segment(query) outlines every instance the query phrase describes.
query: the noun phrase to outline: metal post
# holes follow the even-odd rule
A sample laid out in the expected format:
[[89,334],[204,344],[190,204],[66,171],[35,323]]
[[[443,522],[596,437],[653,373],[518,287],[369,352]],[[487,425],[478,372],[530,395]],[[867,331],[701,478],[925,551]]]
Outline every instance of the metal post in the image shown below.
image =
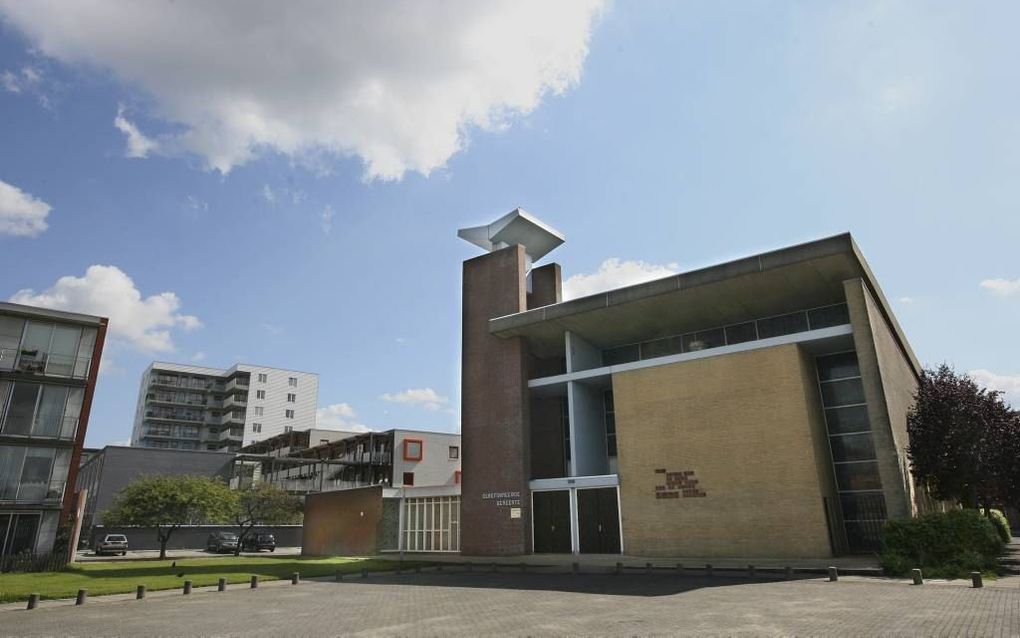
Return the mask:
[[258,587],[258,576],[256,575],[252,575],[250,581],[250,589],[254,589]]
[[28,599],[27,606],[28,611],[36,608],[40,597],[38,593],[31,593]]
[[646,562],[645,567],[646,573],[650,574],[651,572],[652,574],[653,567],[651,562]]
[[676,570],[678,573],[682,573],[684,568],[682,563],[677,563],[676,566]]
[[706,576],[708,577],[712,577],[713,575],[713,568],[712,564],[706,564],[705,567]]
[[786,566],[784,572],[785,579],[789,580],[792,579],[793,574],[793,570],[791,566]]
[[136,600],[141,600],[145,598],[146,594],[146,587],[144,584],[136,586]]
[[579,573],[579,569],[580,567],[578,562],[573,562],[572,565],[572,572],[573,574],[577,574]]
[[81,605],[85,604],[87,597],[87,589],[78,589],[75,605]]
[[343,572],[339,569],[337,569],[335,573],[335,582],[341,582],[343,579]]
[[361,577],[362,579],[366,579],[368,576],[368,571],[366,568],[362,568],[361,573]]
[[300,580],[300,576],[299,572],[294,572],[291,577],[291,581],[292,585],[296,585],[299,584]]
[[971,572],[972,586],[975,588],[982,588],[983,586],[982,576],[981,572],[975,572]]
[[828,576],[829,582],[834,582],[838,581],[838,569],[834,566],[830,566],[828,569]]
[[192,580],[185,580],[183,584],[183,595],[187,595],[191,594],[192,588]]
[[225,577],[220,577],[218,580],[218,591],[221,592],[225,591],[227,582]]
[[911,571],[913,583],[915,585],[923,585],[923,578],[922,571],[916,568]]
[[753,578],[755,575],[755,566],[749,564],[747,567],[748,576]]
[[616,574],[622,574],[623,570],[623,566],[622,562],[616,562],[615,571]]

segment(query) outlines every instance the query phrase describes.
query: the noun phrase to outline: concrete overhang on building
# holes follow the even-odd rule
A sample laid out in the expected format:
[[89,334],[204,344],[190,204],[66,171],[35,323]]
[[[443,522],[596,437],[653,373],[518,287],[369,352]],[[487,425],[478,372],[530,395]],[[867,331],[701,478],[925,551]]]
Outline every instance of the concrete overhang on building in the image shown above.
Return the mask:
[[492,319],[489,323],[490,333],[504,338],[526,337],[532,353],[539,357],[562,356],[564,351],[564,333],[570,330],[594,346],[604,348],[715,327],[838,303],[845,301],[843,281],[861,278],[871,291],[907,356],[919,371],[919,365],[875,278],[850,233],[838,235],[655,280]]

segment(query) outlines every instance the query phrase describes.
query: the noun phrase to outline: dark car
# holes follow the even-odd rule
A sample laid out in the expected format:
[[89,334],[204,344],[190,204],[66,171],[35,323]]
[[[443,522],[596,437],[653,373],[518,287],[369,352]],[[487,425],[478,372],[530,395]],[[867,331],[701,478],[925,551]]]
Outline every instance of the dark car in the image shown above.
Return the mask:
[[275,553],[276,541],[274,534],[262,533],[256,533],[246,537],[242,543],[242,551],[255,551],[268,550]]
[[232,552],[236,550],[238,545],[238,538],[237,534],[226,532],[216,532],[209,535],[207,541],[206,550],[213,553],[228,552]]
[[107,534],[96,541],[94,548],[95,555],[100,556],[108,553],[126,555],[128,548],[128,540],[126,536],[122,534]]

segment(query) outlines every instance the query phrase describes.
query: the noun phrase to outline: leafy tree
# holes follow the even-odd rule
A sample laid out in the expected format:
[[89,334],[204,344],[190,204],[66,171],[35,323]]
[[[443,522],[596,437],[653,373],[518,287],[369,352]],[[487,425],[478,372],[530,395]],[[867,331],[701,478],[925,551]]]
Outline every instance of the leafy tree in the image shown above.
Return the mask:
[[234,522],[238,527],[238,541],[235,555],[239,555],[245,539],[257,524],[282,524],[298,522],[301,518],[303,506],[301,499],[270,483],[262,482],[251,488],[233,493],[232,516]]
[[908,415],[907,426],[909,439],[908,454],[914,474],[927,485],[935,497],[945,500],[956,500],[970,508],[984,507],[987,511],[990,505],[1010,500],[1011,482],[1020,480],[1016,450],[1016,437],[1020,432],[1017,415],[1004,404],[999,393],[981,388],[966,375],[959,375],[951,368],[944,364],[936,370],[925,370],[922,375],[912,410]]
[[166,559],[166,546],[173,532],[182,525],[214,523],[228,521],[236,497],[223,482],[208,477],[179,475],[153,475],[139,477],[119,493],[112,508],[102,515],[103,525],[134,525],[155,527],[160,545],[160,559]]

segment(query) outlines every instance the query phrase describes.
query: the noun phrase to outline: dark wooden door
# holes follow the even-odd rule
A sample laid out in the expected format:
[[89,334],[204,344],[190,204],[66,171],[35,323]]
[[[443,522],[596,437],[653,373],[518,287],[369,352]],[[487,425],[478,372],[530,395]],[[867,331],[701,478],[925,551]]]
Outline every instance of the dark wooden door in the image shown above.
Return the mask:
[[566,489],[559,491],[536,491],[533,495],[534,553],[571,553],[570,512],[569,493]]
[[620,541],[618,509],[616,488],[601,488],[597,489],[577,489],[579,537],[580,553],[617,554],[621,552]]

